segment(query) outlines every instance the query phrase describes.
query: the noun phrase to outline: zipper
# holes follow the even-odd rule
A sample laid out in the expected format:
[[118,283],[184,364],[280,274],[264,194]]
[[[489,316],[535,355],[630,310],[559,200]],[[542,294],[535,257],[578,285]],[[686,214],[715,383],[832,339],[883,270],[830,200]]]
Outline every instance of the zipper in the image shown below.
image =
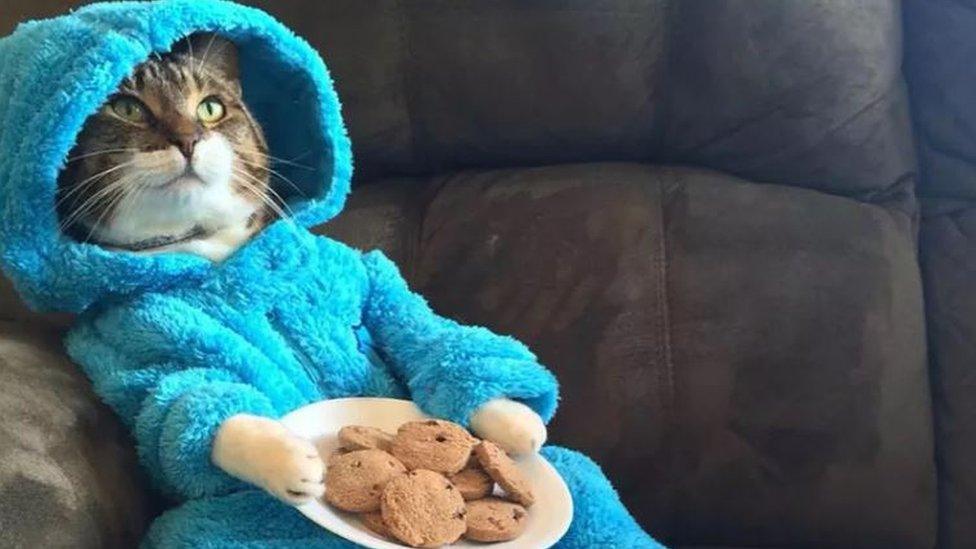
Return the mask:
[[275,313],[270,312],[266,315],[269,323],[287,345],[292,356],[299,364],[306,374],[317,390],[321,391],[322,385],[321,373],[315,365],[311,358],[301,347],[298,341],[294,339]]

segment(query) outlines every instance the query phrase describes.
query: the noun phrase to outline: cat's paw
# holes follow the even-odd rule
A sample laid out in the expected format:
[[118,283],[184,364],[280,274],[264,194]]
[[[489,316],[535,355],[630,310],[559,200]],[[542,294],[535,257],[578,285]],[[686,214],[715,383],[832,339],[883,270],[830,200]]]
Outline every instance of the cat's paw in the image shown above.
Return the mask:
[[214,441],[212,456],[214,463],[233,476],[255,484],[286,503],[297,505],[321,497],[324,491],[324,463],[314,445],[308,441],[295,435],[276,420],[255,416],[241,414],[228,419],[222,424]]
[[290,434],[289,437],[278,439],[276,444],[269,445],[264,456],[265,465],[261,467],[262,473],[259,485],[276,497],[288,503],[299,504],[321,497],[324,491],[324,463],[314,446],[306,440]]
[[470,426],[477,435],[496,444],[508,453],[516,456],[536,453],[545,442],[547,437],[547,429],[540,416],[527,406],[521,403],[506,399],[497,399],[488,402],[476,410],[471,419]]

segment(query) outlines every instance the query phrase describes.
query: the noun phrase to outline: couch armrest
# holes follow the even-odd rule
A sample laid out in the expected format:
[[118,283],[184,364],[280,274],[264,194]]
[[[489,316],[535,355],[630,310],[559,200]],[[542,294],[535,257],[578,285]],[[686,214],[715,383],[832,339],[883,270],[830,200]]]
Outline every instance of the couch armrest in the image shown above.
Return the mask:
[[97,400],[85,378],[63,355],[59,332],[43,326],[0,321],[0,530],[4,546],[23,547],[135,547],[153,513],[153,506],[139,474],[132,444],[112,413]]

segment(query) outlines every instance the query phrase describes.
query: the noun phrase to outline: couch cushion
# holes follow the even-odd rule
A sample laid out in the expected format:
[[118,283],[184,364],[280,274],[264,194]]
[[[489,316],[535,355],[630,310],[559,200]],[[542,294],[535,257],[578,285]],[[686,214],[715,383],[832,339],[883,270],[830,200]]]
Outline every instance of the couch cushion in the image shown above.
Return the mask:
[[963,548],[976,546],[976,409],[976,377],[973,372],[976,353],[976,258],[976,206],[967,202],[944,202],[931,205],[922,225],[921,241],[930,337],[935,420],[940,478],[940,539],[942,548]]
[[0,275],[0,320],[13,320],[21,311],[21,304],[19,299],[15,292],[11,283],[1,272]]
[[379,249],[399,265],[408,266],[412,264],[416,253],[423,211],[436,189],[426,189],[422,181],[411,179],[400,179],[391,181],[382,181],[360,187],[351,195],[345,211],[326,225],[316,228],[315,232],[324,233],[343,241],[353,243],[361,249]]
[[526,340],[562,380],[562,401],[552,428],[552,441],[584,450],[604,465],[636,515],[653,534],[676,544],[931,547],[934,541],[934,466],[920,285],[910,204],[871,205],[807,190],[756,184],[707,171],[622,164],[598,164],[460,174],[433,179],[427,187],[439,190],[425,210],[414,263],[404,267],[438,311],[466,322],[483,324]]
[[0,271],[0,321],[11,320],[20,322],[41,324],[50,329],[65,329],[72,321],[73,315],[58,313],[38,313],[30,310],[24,303],[16,292],[11,281]]
[[15,547],[135,547],[153,512],[148,493],[137,470],[134,448],[112,413],[97,401],[85,379],[63,355],[59,334],[47,328],[28,328],[22,323],[0,322],[0,497],[0,529],[4,545]]

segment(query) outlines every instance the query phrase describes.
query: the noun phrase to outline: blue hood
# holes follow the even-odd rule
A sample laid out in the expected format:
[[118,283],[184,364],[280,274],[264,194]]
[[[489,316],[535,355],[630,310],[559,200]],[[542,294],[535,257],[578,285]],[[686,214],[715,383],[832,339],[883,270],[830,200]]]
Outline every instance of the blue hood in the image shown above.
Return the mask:
[[166,52],[182,38],[197,31],[213,31],[234,41],[240,50],[240,69],[245,98],[266,133],[271,153],[280,158],[301,158],[302,167],[282,166],[279,170],[302,190],[281,188],[282,195],[292,190],[289,206],[298,224],[309,227],[326,221],[342,210],[352,170],[350,146],[341,118],[339,102],[323,60],[306,42],[263,11],[219,0],[162,0],[154,2],[117,2],[91,5],[59,18],[25,23],[0,42],[0,264],[27,303],[36,309],[79,312],[96,302],[167,286],[178,280],[206,277],[217,266],[196,257],[174,254],[147,256],[112,251],[72,240],[61,233],[54,205],[59,174],[87,117],[94,113],[136,66],[155,52]]

